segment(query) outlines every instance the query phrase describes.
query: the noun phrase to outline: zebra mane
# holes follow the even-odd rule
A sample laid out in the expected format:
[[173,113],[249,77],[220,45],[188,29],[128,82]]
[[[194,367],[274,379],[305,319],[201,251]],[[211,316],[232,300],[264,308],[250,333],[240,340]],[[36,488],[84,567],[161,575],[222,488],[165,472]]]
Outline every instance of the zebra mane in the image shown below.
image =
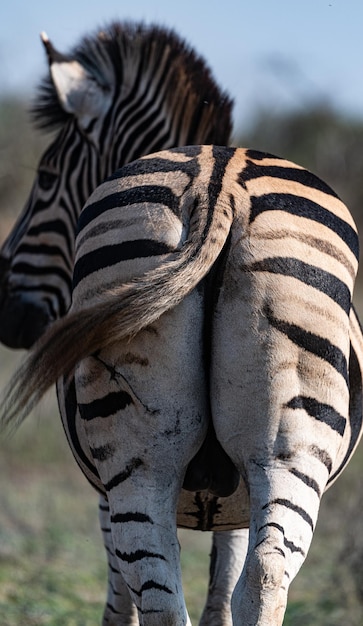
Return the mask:
[[[142,23],[122,22],[114,22],[90,36],[86,36],[70,51],[68,58],[77,60],[92,72],[101,82],[104,77],[105,63],[111,68],[116,80],[115,93],[122,85],[123,76],[127,65],[146,71],[151,51],[154,61],[161,58],[167,48],[169,55],[169,61],[174,67],[173,77],[169,86],[170,98],[175,97],[175,90],[181,85],[188,85],[189,103],[196,109],[205,107],[207,103],[214,115],[218,110],[218,118],[214,122],[220,130],[213,134],[212,141],[217,144],[220,133],[223,143],[231,131],[231,119],[232,101],[227,94],[219,88],[203,58],[196,53],[189,45],[172,30],[159,27],[154,25],[148,26]],[[37,128],[52,130],[65,124],[71,116],[60,105],[57,94],[49,73],[40,83],[35,100],[30,111]],[[195,110],[194,115],[196,123],[202,113],[202,109],[199,114]],[[190,134],[196,131],[194,127]]]

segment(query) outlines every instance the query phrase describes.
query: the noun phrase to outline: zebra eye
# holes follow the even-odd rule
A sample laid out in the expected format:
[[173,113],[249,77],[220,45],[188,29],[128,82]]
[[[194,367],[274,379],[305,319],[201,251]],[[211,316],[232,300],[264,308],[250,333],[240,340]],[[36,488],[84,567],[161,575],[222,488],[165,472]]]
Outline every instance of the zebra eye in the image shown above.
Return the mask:
[[43,190],[48,191],[54,184],[57,178],[57,175],[48,171],[39,171],[38,174],[38,181],[39,185]]

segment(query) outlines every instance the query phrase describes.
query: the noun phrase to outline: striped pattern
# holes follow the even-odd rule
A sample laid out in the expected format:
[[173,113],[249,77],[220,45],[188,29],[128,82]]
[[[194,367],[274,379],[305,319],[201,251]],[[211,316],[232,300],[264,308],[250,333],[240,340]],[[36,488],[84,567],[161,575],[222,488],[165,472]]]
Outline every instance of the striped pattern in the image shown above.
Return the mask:
[[66,313],[70,305],[74,249],[74,235],[81,209],[93,190],[119,167],[148,153],[174,146],[199,143],[228,143],[231,129],[231,101],[217,85],[204,61],[172,31],[130,23],[113,23],[108,27],[84,39],[66,56],[56,51],[44,34],[43,39],[49,62],[49,75],[41,84],[33,109],[35,120],[40,127],[57,131],[56,138],[41,157],[32,192],[22,214],[3,246],[0,255],[1,276],[0,325],[0,341],[9,347],[29,348],[52,322]]
[[[231,599],[234,625],[282,626],[288,588],[306,558],[316,524],[321,496],[346,466],[362,433],[362,334],[351,300],[357,267],[358,239],[349,211],[325,184],[294,164],[266,154],[240,149],[203,146],[165,151],[125,166],[95,191],[84,208],[77,236],[72,309],[63,320],[55,324],[18,374],[2,411],[8,422],[19,412],[21,420],[53,381],[65,374],[58,384],[60,405],[71,447],[83,470],[109,501],[114,554],[143,624],[188,624],[182,592],[175,518],[183,525],[217,529],[250,526],[250,539],[246,562]],[[190,460],[203,486],[193,497],[192,507],[183,506],[186,490],[180,490]],[[212,423],[225,456],[198,456]],[[221,489],[234,466],[241,478],[237,489],[224,499],[210,493],[211,483]]]
[[[231,126],[231,101],[216,84],[205,62],[174,33],[157,27],[116,23],[84,39],[66,56],[56,51],[47,37],[42,35],[49,62],[49,75],[41,85],[33,109],[35,120],[40,127],[56,130],[56,136],[41,158],[31,194],[23,212],[2,248],[0,259],[0,341],[11,347],[29,348],[57,318],[65,315],[71,301],[75,230],[82,207],[94,188],[118,167],[146,153],[171,146],[204,142],[228,143]],[[106,459],[112,448],[96,444],[88,454],[75,416],[78,410],[73,382],[69,387],[63,403],[65,425],[79,464],[96,488],[101,491],[98,478],[94,476],[94,458]],[[119,612],[132,624],[129,595],[116,564],[117,559],[110,541],[110,533],[103,533],[109,561],[108,605],[105,611],[104,624],[114,623]],[[228,603],[233,584],[225,585],[225,571],[234,557],[231,551],[222,550],[228,559],[216,570],[215,584],[221,589],[215,599],[212,587],[207,601],[206,622],[212,626],[211,619],[219,620],[218,602]],[[210,527],[209,517],[216,500],[214,496],[194,508],[194,494],[187,494],[179,506],[186,527]],[[77,82],[83,106],[75,107],[74,84],[68,85],[74,65],[78,68]],[[103,409],[96,400],[92,407],[79,407],[85,416],[112,410],[108,404]],[[116,392],[109,402],[122,405],[128,401],[128,395]],[[111,525],[106,513],[102,512],[102,528]],[[144,243],[144,254],[153,254],[151,239],[149,248]],[[236,542],[233,532],[227,535],[233,547]],[[217,549],[221,541],[219,535],[214,542]],[[131,252],[124,248],[125,257]]]

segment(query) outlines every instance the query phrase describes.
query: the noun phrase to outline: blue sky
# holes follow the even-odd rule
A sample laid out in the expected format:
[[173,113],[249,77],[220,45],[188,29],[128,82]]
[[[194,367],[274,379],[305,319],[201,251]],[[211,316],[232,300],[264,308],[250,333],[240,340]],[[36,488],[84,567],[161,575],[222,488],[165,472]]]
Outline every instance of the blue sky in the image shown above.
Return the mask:
[[266,106],[277,112],[287,107],[305,106],[314,101],[328,99],[341,110],[363,117],[363,0],[197,0],[134,0],[127,2],[123,0],[31,0],[6,0],[0,4],[0,93],[23,92],[29,97],[46,68],[45,57],[39,38],[40,31],[45,30],[57,48],[64,52],[74,45],[81,36],[114,19],[142,20],[148,23],[153,22],[173,28],[201,53],[210,65],[217,80],[235,100],[235,126],[246,125],[259,107]]

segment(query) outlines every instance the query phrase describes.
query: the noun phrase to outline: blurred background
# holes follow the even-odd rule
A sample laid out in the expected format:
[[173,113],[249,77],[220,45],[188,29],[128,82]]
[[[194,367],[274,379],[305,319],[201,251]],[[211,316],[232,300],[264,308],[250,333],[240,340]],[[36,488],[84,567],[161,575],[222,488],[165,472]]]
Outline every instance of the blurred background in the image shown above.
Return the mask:
[[[65,53],[83,35],[112,20],[140,20],[173,28],[206,58],[218,82],[235,100],[233,143],[275,153],[295,161],[316,173],[334,188],[351,210],[359,229],[363,234],[363,39],[362,35],[363,5],[360,0],[306,0],[297,4],[287,0],[261,0],[253,3],[242,0],[206,1],[184,0],[181,4],[162,0],[134,0],[131,4],[120,1],[64,0],[60,3],[13,1],[0,6],[0,245],[28,197],[39,157],[50,138],[32,129],[27,111],[34,98],[38,82],[47,69],[39,34],[44,29],[58,49]],[[100,623],[106,584],[106,567],[97,519],[97,498],[74,463],[64,439],[53,393],[12,439],[0,443],[0,626],[92,626]],[[319,521],[308,559],[291,587],[289,605],[284,624],[298,626],[361,626],[363,622],[363,452],[361,444],[350,466],[323,499]],[[181,533],[184,584],[192,621],[196,624],[205,599],[210,541],[209,534]],[[22,355],[0,347],[0,386],[4,385]],[[359,275],[355,296],[356,307],[363,320],[363,279]]]

